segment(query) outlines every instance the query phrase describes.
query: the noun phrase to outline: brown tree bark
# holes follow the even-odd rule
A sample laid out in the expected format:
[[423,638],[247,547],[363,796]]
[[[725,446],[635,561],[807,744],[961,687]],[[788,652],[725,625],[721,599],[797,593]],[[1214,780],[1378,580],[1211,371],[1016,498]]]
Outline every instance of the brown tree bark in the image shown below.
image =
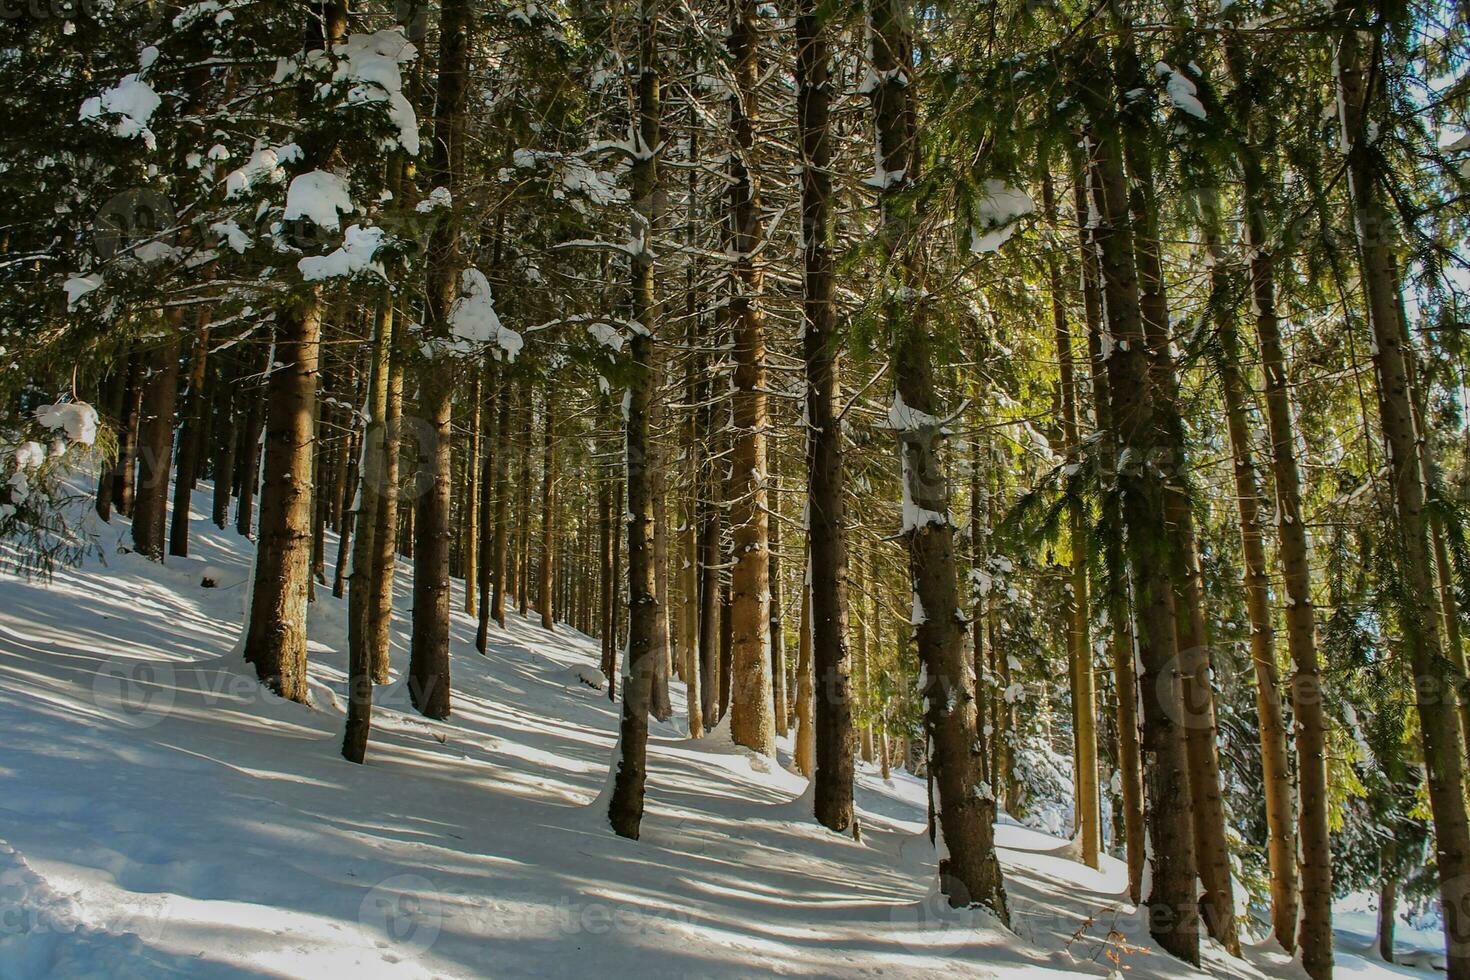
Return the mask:
[[729,103],[733,146],[730,158],[730,242],[733,256],[732,293],[728,309],[733,346],[734,374],[729,502],[732,539],[731,603],[732,657],[730,730],[733,741],[763,755],[775,756],[775,739],[768,646],[769,612],[768,502],[765,446],[769,422],[766,391],[766,359],[762,264],[755,255],[761,240],[761,201],[757,177],[752,168],[755,145],[755,111],[760,70],[756,0],[733,0],[727,44],[735,87]]
[[872,68],[879,80],[872,93],[877,173],[881,178],[879,244],[882,255],[892,266],[883,309],[890,335],[889,359],[896,392],[890,420],[898,433],[905,506],[903,536],[907,546],[915,611],[914,636],[926,678],[924,726],[931,752],[929,767],[938,797],[938,821],[949,854],[939,868],[941,888],[953,906],[984,905],[1006,923],[1009,918],[1002,876],[993,841],[994,797],[986,793],[977,773],[974,675],[967,656],[949,509],[949,482],[939,447],[943,439],[924,304],[924,273],[920,250],[912,240],[917,222],[904,193],[919,176],[915,106],[911,89],[915,50],[904,7],[895,0],[870,0]]
[[204,451],[204,427],[208,401],[206,390],[209,342],[209,328],[206,323],[196,334],[191,355],[184,406],[181,415],[173,510],[169,539],[169,555],[184,557],[188,555],[190,501],[193,488]]
[[[1191,797],[1183,732],[1178,722],[1183,710],[1178,675],[1176,623],[1167,530],[1163,520],[1166,497],[1163,477],[1149,464],[1158,464],[1158,419],[1142,313],[1126,182],[1117,131],[1099,123],[1089,136],[1088,187],[1097,221],[1090,234],[1096,249],[1106,315],[1104,341],[1115,346],[1105,352],[1113,423],[1119,450],[1116,478],[1122,500],[1121,515],[1127,534],[1125,550],[1132,581],[1138,633],[1148,823],[1152,855],[1152,887],[1148,897],[1151,934],[1164,950],[1192,964],[1200,961]],[[1112,110],[1111,85],[1097,83],[1110,75],[1098,41],[1085,37],[1077,74],[1081,96],[1093,120],[1110,121]]]
[[550,632],[555,628],[552,579],[554,564],[555,514],[556,496],[555,416],[549,387],[543,399],[544,429],[541,503],[542,512],[541,529],[538,605],[542,627]]
[[[1243,584],[1251,629],[1250,646],[1253,666],[1267,824],[1273,933],[1284,949],[1294,949],[1300,904],[1300,889],[1296,857],[1297,833],[1274,624],[1270,604],[1270,583],[1261,513],[1264,498],[1250,432],[1254,397],[1243,370],[1239,339],[1219,233],[1214,195],[1207,196],[1205,237],[1213,261],[1211,307],[1220,348],[1218,367],[1231,450],[1242,548]],[[1274,310],[1274,282],[1256,283],[1257,249],[1251,248],[1251,285],[1257,317]],[[1295,496],[1294,458],[1285,485]],[[1247,189],[1247,210],[1253,208]],[[1290,426],[1289,408],[1284,422]],[[1260,272],[1270,278],[1268,267]]]
[[254,666],[259,680],[282,698],[307,704],[306,611],[310,573],[312,488],[309,482],[315,429],[316,379],[320,351],[321,299],[315,287],[295,303],[278,310],[275,345],[267,387],[268,404],[260,504],[260,522],[251,603],[243,657]]
[[632,316],[643,328],[632,335],[626,425],[628,576],[630,624],[618,757],[608,812],[609,821],[617,835],[638,839],[644,807],[649,702],[653,671],[656,588],[653,564],[653,502],[651,494],[649,412],[654,385],[656,314],[654,255],[649,246],[654,217],[654,201],[659,185],[657,150],[659,145],[661,86],[657,63],[656,32],[659,0],[641,0],[638,36],[636,111],[638,150],[633,159],[633,198],[643,247],[630,255]]
[[167,315],[166,337],[151,359],[153,367],[143,383],[137,448],[138,476],[132,515],[132,538],[135,551],[154,561],[163,562],[166,539],[166,525],[179,367],[178,360],[180,313],[172,309]]
[[803,0],[796,22],[797,111],[801,149],[801,187],[803,259],[803,348],[806,378],[808,507],[807,511],[811,582],[810,590],[813,661],[816,689],[816,739],[815,814],[818,821],[834,831],[846,831],[853,823],[854,743],[852,725],[848,637],[847,570],[842,433],[839,415],[840,371],[833,304],[834,284],[830,221],[831,178],[829,54],[825,16],[816,0]]
[[[1447,975],[1453,980],[1470,979],[1470,828],[1465,801],[1463,740],[1456,704],[1461,684],[1442,642],[1421,458],[1423,433],[1415,426],[1410,363],[1415,354],[1406,343],[1399,312],[1401,286],[1393,250],[1397,234],[1394,214],[1380,193],[1372,128],[1384,108],[1382,51],[1378,41],[1349,28],[1341,33],[1336,54],[1336,77],[1341,127],[1369,321],[1374,341],[1374,361],[1379,383],[1380,422],[1396,511],[1395,558],[1402,577],[1400,627],[1415,679],[1416,703],[1433,821],[1447,957]],[[1358,21],[1378,12],[1376,5],[1343,2],[1337,9]],[[1305,963],[1314,980],[1329,976],[1331,948],[1327,943],[1324,958]],[[1305,957],[1310,939],[1304,923],[1301,940]]]
[[[1088,528],[1082,500],[1074,496],[1068,508],[1068,534],[1070,549],[1067,644],[1076,778],[1074,800],[1075,820],[1083,862],[1094,869],[1100,865],[1101,839],[1095,693],[1090,626],[1087,557]],[[1055,344],[1059,363],[1058,391],[1061,408],[1064,455],[1070,465],[1079,466],[1080,439],[1071,329],[1064,300],[1060,265],[1055,254],[1047,259]],[[1042,174],[1043,206],[1049,224],[1056,226],[1056,206],[1050,174]]]
[[[415,707],[426,716],[443,720],[451,713],[451,679],[449,650],[452,450],[452,398],[456,371],[446,354],[427,357],[419,381],[419,407],[426,425],[419,447],[419,476],[414,511],[414,594],[409,671],[410,697]],[[441,5],[438,82],[429,170],[432,181],[457,196],[463,181],[473,12],[470,0],[446,0]],[[449,317],[458,294],[458,282],[464,263],[458,244],[459,233],[453,209],[443,209],[430,234],[426,252],[425,335],[435,342],[450,337]]]

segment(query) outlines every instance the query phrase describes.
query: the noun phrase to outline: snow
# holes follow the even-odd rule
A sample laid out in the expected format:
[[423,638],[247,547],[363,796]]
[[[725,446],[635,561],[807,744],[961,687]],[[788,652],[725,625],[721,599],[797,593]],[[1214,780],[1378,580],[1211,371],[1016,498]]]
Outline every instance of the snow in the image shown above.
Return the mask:
[[501,349],[509,360],[514,361],[524,343],[520,334],[503,326],[495,310],[491,287],[483,273],[471,267],[462,273],[459,297],[451,310],[449,319],[451,330],[461,350],[469,352],[479,345],[494,343]]
[[69,312],[74,310],[81,299],[102,286],[103,280],[101,274],[93,274],[70,276],[62,286],[67,298],[67,308]]
[[91,404],[83,402],[71,402],[45,405],[36,410],[36,416],[39,423],[47,429],[63,431],[68,440],[90,446],[94,443],[97,435],[98,414]]
[[298,263],[298,268],[305,281],[318,281],[331,278],[349,277],[368,270],[386,281],[386,276],[381,265],[374,261],[375,254],[383,243],[384,229],[377,227],[363,227],[354,223],[345,230],[343,245],[327,255],[303,257]]
[[[394,27],[367,34],[351,34],[344,43],[334,47],[332,56],[337,59],[334,80],[349,83],[346,99],[347,104],[386,103],[388,117],[398,131],[395,143],[410,155],[417,155],[420,147],[417,118],[411,103],[403,93],[400,67],[415,60],[418,52],[398,27]],[[314,61],[327,58],[326,52],[318,48],[307,56]]]
[[350,197],[350,191],[346,178],[340,175],[319,170],[314,170],[294,178],[289,186],[283,219],[287,221],[306,219],[326,230],[337,231],[340,226],[339,214],[353,213],[356,209]]
[[1158,62],[1155,66],[1155,73],[1166,79],[1166,94],[1177,109],[1197,119],[1204,120],[1208,114],[1197,96],[1197,87],[1193,82],[1178,70],[1163,62]]
[[991,179],[984,182],[986,196],[975,205],[974,211],[976,226],[971,233],[971,251],[977,254],[987,254],[995,251],[1012,237],[1017,227],[1015,223],[1019,218],[1033,213],[1035,209],[1034,201],[1025,192],[1007,185],[1002,181]]
[[[395,578],[394,683],[377,691],[367,765],[354,767],[339,757],[345,695],[345,604],[321,588],[310,612],[311,708],[265,695],[233,650],[251,568],[249,542],[208,522],[211,487],[202,482],[193,501],[193,557],[158,565],[113,547],[128,538],[125,518],[106,526],[107,562],[60,569],[50,584],[0,574],[0,796],[6,814],[0,850],[0,974],[8,980],[40,978],[397,977],[639,977],[1033,978],[1108,977],[1117,954],[1129,978],[1304,977],[1299,968],[1268,945],[1250,947],[1242,963],[1207,945],[1200,971],[1158,954],[1147,934],[1145,914],[1126,900],[1126,867],[1109,856],[1096,871],[1075,862],[1065,841],[1002,817],[995,828],[1015,932],[976,909],[950,909],[935,888],[935,851],[925,835],[925,781],[858,762],[856,800],[863,841],[825,831],[810,818],[806,781],[789,771],[791,741],[782,739],[778,768],[729,743],[728,729],[691,741],[676,724],[651,723],[647,809],[639,842],[616,838],[590,803],[606,785],[622,707],[597,690],[599,643],[562,625],[552,634],[512,611],[483,656],[474,649],[475,620],[453,613],[454,717],[435,723],[410,712],[403,687],[414,570],[402,563]],[[1390,967],[1343,949],[1338,975],[1373,979],[1434,974]],[[683,717],[684,688],[673,684],[675,719]],[[452,609],[462,608],[462,583],[454,580]],[[207,569],[218,587],[199,586]]]
[[445,187],[439,186],[433,189],[427,198],[417,204],[415,210],[419,213],[431,213],[436,210],[452,206],[452,195],[449,189]]
[[151,149],[154,144],[154,136],[147,126],[154,112],[161,104],[161,98],[139,74],[128,74],[116,85],[104,90],[101,95],[89,98],[83,102],[79,115],[80,120],[100,119],[104,113],[118,117],[113,123],[112,129],[115,134],[123,138],[141,137]]

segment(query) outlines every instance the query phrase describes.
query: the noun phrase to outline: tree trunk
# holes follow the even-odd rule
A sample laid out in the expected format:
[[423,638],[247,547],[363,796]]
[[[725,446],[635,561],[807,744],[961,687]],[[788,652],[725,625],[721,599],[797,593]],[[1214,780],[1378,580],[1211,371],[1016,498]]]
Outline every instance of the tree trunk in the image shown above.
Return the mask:
[[180,314],[172,309],[167,315],[166,338],[156,353],[153,368],[144,385],[140,413],[138,447],[138,479],[133,511],[132,537],[135,551],[154,561],[162,562],[164,557],[169,482],[174,436],[174,420],[178,381],[178,357]]
[[[1363,52],[1363,40],[1354,29],[1341,33],[1335,66],[1343,143],[1347,153],[1347,168],[1380,391],[1381,425],[1396,512],[1396,562],[1402,576],[1400,628],[1412,668],[1433,823],[1449,980],[1470,979],[1470,838],[1463,781],[1464,759],[1456,698],[1460,684],[1442,642],[1423,480],[1422,435],[1416,428],[1410,386],[1410,360],[1416,355],[1407,345],[1399,318],[1400,285],[1392,247],[1397,236],[1393,213],[1378,189],[1372,130],[1383,100],[1381,50],[1376,40],[1371,42],[1371,60]],[[1324,944],[1325,960],[1304,961],[1315,980],[1325,977],[1331,970],[1330,945]],[[1358,21],[1369,12],[1366,3],[1340,5]],[[1309,948],[1305,923],[1302,938],[1304,958]]]
[[810,544],[803,565],[802,594],[796,673],[796,728],[794,761],[799,771],[810,779],[814,778],[816,769],[815,697],[812,622]]
[[842,431],[839,418],[840,372],[833,306],[834,285],[829,220],[831,191],[829,125],[830,91],[826,21],[816,0],[804,0],[796,20],[798,111],[802,160],[801,187],[804,288],[802,332],[807,388],[807,459],[813,663],[816,686],[816,763],[815,814],[818,821],[834,831],[845,831],[852,825],[854,754],[850,691]]
[[[480,516],[486,508],[480,497],[487,492],[488,480],[482,480],[481,422],[483,413],[483,384],[481,372],[476,370],[471,386],[469,397],[469,430],[466,448],[467,461],[465,473],[466,501],[464,509],[462,547],[462,566],[464,586],[464,611],[471,616],[478,617],[481,521]],[[483,642],[477,641],[478,648],[484,653]]]
[[[1219,374],[1231,447],[1242,549],[1243,585],[1251,628],[1250,641],[1255,687],[1267,824],[1273,933],[1284,949],[1294,949],[1300,897],[1296,852],[1296,824],[1274,627],[1270,605],[1270,584],[1261,514],[1263,495],[1251,440],[1252,395],[1241,367],[1240,345],[1230,297],[1213,196],[1208,201],[1209,222],[1205,232],[1213,263],[1211,305],[1220,345]],[[1267,309],[1274,308],[1273,284],[1265,283]],[[1257,317],[1263,307],[1257,301]]]
[[205,391],[208,365],[209,328],[206,324],[197,332],[190,361],[185,402],[183,411],[175,478],[175,493],[169,540],[169,554],[186,558],[188,552],[189,526],[191,496],[204,450],[204,426],[208,402]]
[[[1068,653],[1076,780],[1074,810],[1083,863],[1095,869],[1099,866],[1101,841],[1096,722],[1095,687],[1091,647],[1087,558],[1087,523],[1081,499],[1074,497],[1068,509],[1068,534],[1071,551],[1069,572]],[[1080,442],[1071,332],[1065,305],[1060,267],[1055,254],[1047,259],[1055,342],[1059,359],[1059,400],[1061,405],[1064,451],[1069,465],[1080,466],[1079,453]],[[1056,226],[1056,207],[1050,174],[1044,172],[1042,180],[1044,207],[1049,225]]]
[[118,512],[129,517],[133,512],[136,464],[146,359],[142,351],[135,347],[128,357],[127,373],[120,417],[119,452],[112,483],[113,505]]
[[904,195],[919,175],[915,109],[910,87],[915,51],[903,7],[895,0],[872,0],[870,30],[873,70],[879,80],[872,93],[877,173],[881,177],[878,246],[894,267],[883,304],[891,339],[890,364],[896,390],[890,420],[898,434],[902,468],[904,509],[903,534],[908,549],[918,655],[926,677],[924,724],[931,755],[929,768],[938,794],[938,820],[948,857],[940,860],[940,885],[952,906],[984,905],[1006,923],[1009,919],[1002,876],[993,841],[995,802],[978,777],[973,671],[967,657],[954,554],[948,480],[940,450],[942,437],[923,299],[924,276],[920,249],[911,239],[918,225]]
[[[447,355],[438,353],[426,358],[419,382],[419,408],[427,427],[419,441],[419,470],[414,512],[414,594],[409,672],[410,697],[415,707],[428,718],[445,719],[451,714],[451,679],[449,650],[452,450],[452,400],[455,370]],[[446,0],[441,5],[438,87],[429,173],[434,184],[458,195],[463,179],[473,12],[470,0]],[[453,209],[443,209],[430,234],[426,252],[425,335],[431,342],[449,339],[449,318],[456,300],[463,259],[459,252],[457,221]]]
[[761,308],[763,272],[754,255],[761,242],[761,203],[757,179],[751,168],[755,146],[754,115],[760,73],[756,0],[732,0],[728,45],[735,85],[729,102],[733,147],[730,159],[730,230],[733,265],[729,312],[734,364],[731,459],[729,492],[732,539],[731,603],[732,657],[730,730],[733,741],[765,756],[776,754],[768,644],[769,616],[768,499],[766,484],[766,442],[768,422],[764,312]]
[[237,496],[236,527],[237,533],[247,538],[251,536],[254,517],[255,498],[260,480],[260,469],[263,455],[262,434],[264,430],[269,379],[272,366],[273,341],[264,343],[258,370],[250,394],[250,403],[240,449],[237,455]]
[[545,391],[543,400],[544,420],[544,435],[541,502],[542,508],[538,602],[541,624],[547,631],[554,630],[555,625],[552,592],[555,523],[554,519],[555,495],[555,423],[550,388]]
[[641,0],[636,105],[637,141],[641,152],[634,156],[632,178],[639,247],[630,257],[632,315],[645,329],[633,333],[626,419],[627,512],[630,626],[618,758],[608,813],[609,821],[617,835],[638,839],[644,806],[649,702],[653,671],[656,588],[653,564],[653,502],[651,494],[649,412],[654,385],[656,314],[654,255],[649,246],[659,181],[657,155],[660,139],[660,81],[657,69],[656,29],[659,0]]
[[[1127,536],[1125,548],[1137,612],[1144,757],[1147,761],[1148,833],[1151,849],[1150,932],[1163,949],[1192,964],[1200,961],[1190,787],[1183,733],[1178,721],[1182,713],[1168,535],[1163,518],[1165,503],[1164,479],[1149,464],[1157,461],[1158,420],[1140,302],[1126,180],[1120,158],[1118,133],[1100,127],[1089,141],[1089,191],[1097,223],[1090,233],[1096,248],[1106,314],[1105,340],[1116,345],[1106,358],[1111,420],[1120,450],[1116,478],[1122,500],[1121,515]],[[1096,82],[1108,78],[1108,67],[1096,40],[1088,37],[1079,67],[1080,93],[1094,120],[1109,120],[1112,101],[1110,87]]]
[[320,352],[321,298],[314,287],[298,303],[278,310],[275,345],[267,385],[268,402],[258,545],[244,655],[261,681],[282,698],[307,704],[306,616],[311,553],[312,488],[309,481],[315,429],[316,381]]

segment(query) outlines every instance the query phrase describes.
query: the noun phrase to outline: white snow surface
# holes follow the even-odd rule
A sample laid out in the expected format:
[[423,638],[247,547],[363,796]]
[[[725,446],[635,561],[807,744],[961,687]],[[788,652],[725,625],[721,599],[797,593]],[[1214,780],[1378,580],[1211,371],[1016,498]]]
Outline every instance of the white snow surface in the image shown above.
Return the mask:
[[[346,663],[345,603],[320,586],[310,614],[311,708],[265,695],[235,651],[250,570],[249,542],[208,522],[210,487],[202,482],[192,504],[193,557],[156,565],[116,547],[128,537],[124,518],[103,527],[108,562],[60,570],[49,584],[0,574],[0,932],[0,977],[34,978],[401,977],[753,977],[1109,977],[1108,930],[1128,937],[1120,956],[1130,978],[1305,976],[1271,945],[1251,946],[1245,963],[1207,945],[1203,971],[1157,954],[1125,893],[1125,867],[1109,857],[1098,872],[1076,864],[1065,841],[1003,820],[996,826],[1015,933],[976,910],[950,910],[934,888],[935,853],[924,832],[924,781],[859,763],[857,797],[863,842],[828,832],[811,820],[805,780],[731,745],[726,728],[693,742],[674,724],[653,723],[642,839],[617,838],[592,802],[607,782],[621,708],[596,689],[598,642],[561,625],[554,634],[512,612],[483,657],[473,648],[474,621],[457,611],[452,619],[453,718],[436,723],[413,714],[403,683],[413,569],[398,567],[391,684],[377,689],[367,765],[340,758]],[[1339,977],[1423,977],[1429,974],[1386,966],[1339,947]],[[683,717],[684,687],[674,684],[675,719]]]

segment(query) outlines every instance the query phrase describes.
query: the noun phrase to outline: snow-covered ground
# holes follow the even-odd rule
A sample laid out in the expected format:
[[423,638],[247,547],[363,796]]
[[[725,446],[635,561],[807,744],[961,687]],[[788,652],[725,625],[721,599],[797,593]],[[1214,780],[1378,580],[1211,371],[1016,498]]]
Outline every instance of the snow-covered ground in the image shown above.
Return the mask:
[[[473,622],[459,613],[453,621],[454,716],[441,724],[413,715],[401,684],[378,690],[368,764],[359,768],[339,758],[345,669],[344,604],[322,589],[311,613],[312,708],[264,695],[233,651],[245,602],[250,551],[236,534],[211,526],[203,493],[196,500],[192,558],[158,566],[116,549],[126,522],[104,529],[109,561],[59,571],[50,585],[0,575],[0,977],[353,977],[505,976],[681,978],[778,974],[845,977],[1106,976],[1119,964],[1129,978],[1202,976],[1151,949],[1142,919],[1126,900],[1124,867],[1110,858],[1095,872],[1070,859],[1065,841],[1006,822],[997,827],[1016,933],[975,912],[952,911],[933,893],[933,852],[923,834],[924,784],[901,773],[886,783],[872,767],[860,766],[861,841],[827,832],[808,817],[803,779],[733,747],[720,733],[691,742],[674,726],[654,725],[643,839],[617,839],[591,802],[605,784],[617,723],[616,706],[581,680],[597,657],[596,642],[564,628],[553,634],[513,614],[486,657],[473,650]],[[1204,973],[1216,976],[1302,976],[1284,956],[1256,946],[1244,964],[1210,948]],[[1342,933],[1338,977],[1426,976],[1352,953],[1370,939]],[[394,671],[405,667],[411,568],[399,567]],[[218,587],[200,586],[207,569]]]

